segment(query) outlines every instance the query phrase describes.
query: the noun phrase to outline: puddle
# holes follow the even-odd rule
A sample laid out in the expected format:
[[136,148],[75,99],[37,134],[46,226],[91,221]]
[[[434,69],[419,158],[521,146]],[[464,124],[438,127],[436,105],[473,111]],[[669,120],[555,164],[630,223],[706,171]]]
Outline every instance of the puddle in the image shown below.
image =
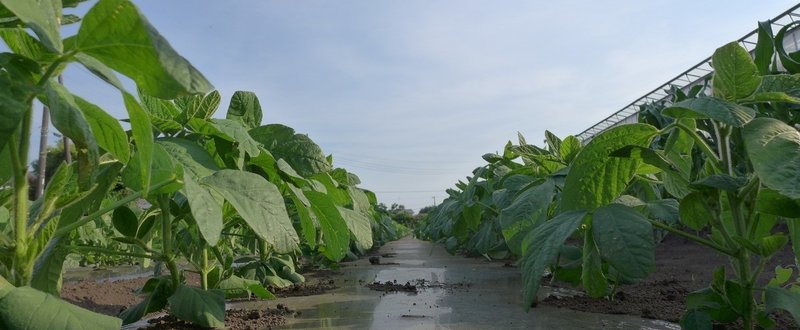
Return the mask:
[[[350,262],[340,269],[341,274],[333,277],[338,288],[321,295],[283,298],[279,302],[299,312],[298,316],[287,318],[287,325],[276,329],[648,329],[680,329],[676,324],[622,315],[593,314],[546,306],[541,306],[526,312],[522,306],[521,277],[517,268],[502,267],[502,263],[488,263],[480,259],[472,259],[449,255],[442,247],[410,238],[386,244],[379,253],[393,253],[392,265],[371,265],[367,259]],[[365,283],[395,281],[399,284],[411,283],[418,286],[417,292],[382,292],[370,290]],[[266,305],[272,307],[278,302],[253,302],[230,303],[230,308],[257,308]],[[569,294],[557,290],[554,294]]]

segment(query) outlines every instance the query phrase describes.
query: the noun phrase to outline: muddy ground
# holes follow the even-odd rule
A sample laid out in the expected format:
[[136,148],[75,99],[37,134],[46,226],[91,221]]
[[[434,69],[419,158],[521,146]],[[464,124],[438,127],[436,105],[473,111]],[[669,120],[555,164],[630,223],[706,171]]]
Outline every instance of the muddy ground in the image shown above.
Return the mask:
[[[638,283],[619,287],[614,300],[589,298],[582,296],[568,296],[552,297],[542,301],[538,304],[594,313],[632,315],[646,318],[678,322],[684,310],[687,296],[690,292],[707,287],[717,266],[729,263],[726,258],[683,238],[669,236],[656,248],[656,271],[647,279]],[[135,293],[146,282],[144,278],[111,282],[82,281],[65,283],[62,292],[64,299],[91,310],[110,315],[116,315],[121,311],[139,302],[141,298]],[[226,324],[231,329],[263,329],[285,324],[287,317],[298,316],[296,311],[278,301],[269,302],[266,308],[259,310],[231,310],[226,313]],[[381,282],[366,282],[358,280],[359,286],[382,292],[382,295],[411,294],[420,290],[446,289],[452,295],[462,295],[474,288],[473,283],[465,282],[441,283],[422,280]],[[337,288],[336,283],[345,283],[356,280],[344,278],[341,271],[329,270],[306,273],[307,283],[273,291],[279,297],[318,295]],[[766,281],[773,276],[775,265],[789,265],[794,263],[792,251],[787,249],[778,254],[762,276],[762,280]],[[373,254],[369,263],[362,261],[368,268],[389,269],[396,265],[393,254]],[[192,327],[170,317],[163,317],[150,326],[154,329],[183,328]],[[788,314],[780,314],[777,329],[800,329]],[[492,265],[507,269],[514,261],[495,261]],[[544,284],[564,288],[570,288],[566,283],[549,283],[545,279]],[[188,280],[190,284],[198,281],[190,276]],[[344,262],[343,267],[353,267]],[[463,258],[458,255],[451,258]],[[515,308],[511,304],[506,308]],[[738,328],[734,325],[727,328]]]

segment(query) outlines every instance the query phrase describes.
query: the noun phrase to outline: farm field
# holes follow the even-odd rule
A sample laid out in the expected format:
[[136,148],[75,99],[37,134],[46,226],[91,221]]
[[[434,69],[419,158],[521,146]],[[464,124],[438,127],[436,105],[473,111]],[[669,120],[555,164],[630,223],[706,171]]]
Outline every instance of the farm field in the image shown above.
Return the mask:
[[[632,116],[589,134],[559,136],[545,129],[541,146],[519,132],[498,151],[475,156],[480,165],[445,190],[446,197],[416,213],[396,203],[388,207],[378,197],[404,190],[373,190],[333,154],[301,129],[274,122],[255,91],[236,90],[228,97],[160,34],[134,2],[127,0],[0,0],[0,183],[0,329],[699,329],[800,329],[800,44],[800,20],[784,23],[760,22],[750,37],[718,46],[706,63],[711,69],[687,85],[665,87],[663,97],[643,103]],[[62,79],[68,68],[77,68],[112,91],[120,109],[104,109],[87,95],[78,95]],[[397,163],[387,170],[429,175],[434,171]],[[59,146],[48,148],[47,139],[50,124],[59,132]],[[40,135],[39,158],[31,161],[34,135]],[[349,159],[365,170],[375,170],[377,163]],[[43,107],[41,118],[32,109]]]

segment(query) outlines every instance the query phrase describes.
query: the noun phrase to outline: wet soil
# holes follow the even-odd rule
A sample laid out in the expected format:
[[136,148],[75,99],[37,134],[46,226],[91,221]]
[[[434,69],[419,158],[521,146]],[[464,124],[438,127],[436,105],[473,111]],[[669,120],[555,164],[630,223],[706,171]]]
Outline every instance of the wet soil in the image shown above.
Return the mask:
[[[239,330],[262,329],[271,329],[276,326],[286,325],[286,316],[292,315],[296,312],[279,303],[275,309],[255,310],[250,310],[234,309],[226,311],[225,320],[226,329]],[[150,330],[173,329],[198,329],[197,326],[178,319],[171,315],[167,315],[148,321],[150,325],[144,328]]]
[[[714,271],[721,265],[726,265],[726,273],[730,276],[733,272],[726,257],[686,239],[675,236],[667,236],[656,248],[656,269],[648,278],[638,283],[621,286],[613,299],[593,299],[583,295],[553,296],[543,300],[540,304],[596,313],[633,315],[647,318],[678,322],[685,309],[687,294],[706,287],[710,284]],[[787,248],[777,254],[766,268],[759,281],[765,283],[774,276],[774,270],[777,265],[794,265],[794,256],[791,250]],[[778,320],[777,329],[800,329],[789,315],[782,313],[777,315]],[[549,284],[557,287],[570,287],[566,284],[556,282]]]
[[398,283],[395,279],[395,281],[378,282],[374,282],[364,285],[374,291],[389,292],[396,292],[417,293],[418,291],[417,286],[407,282],[404,284]]
[[302,283],[294,284],[284,288],[268,288],[272,293],[278,297],[288,297],[305,296],[318,295],[337,288],[333,279],[326,278],[322,278],[315,281],[313,280]]

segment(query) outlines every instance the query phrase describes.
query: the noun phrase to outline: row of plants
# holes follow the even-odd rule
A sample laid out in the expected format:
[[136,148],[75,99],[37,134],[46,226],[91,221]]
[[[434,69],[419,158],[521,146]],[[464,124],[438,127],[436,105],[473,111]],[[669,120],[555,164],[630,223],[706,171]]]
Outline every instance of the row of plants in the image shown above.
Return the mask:
[[[562,140],[547,131],[545,148],[528,145],[521,135],[517,145],[507,144],[502,154],[483,155],[488,164],[474,170],[471,176],[448,191],[449,197],[431,213],[417,234],[445,244],[451,251],[461,250],[490,257],[502,257],[509,254],[519,259],[523,280],[524,304],[528,308],[535,302],[543,274],[549,271],[555,279],[578,285],[592,298],[612,297],[617,286],[642,280],[655,270],[655,246],[665,234],[679,235],[729,258],[732,275],[721,264],[707,288],[690,294],[681,324],[686,329],[712,329],[712,324],[741,321],[745,329],[774,328],[771,311],[786,310],[800,325],[800,285],[796,271],[800,263],[800,135],[798,128],[800,101],[800,52],[790,53],[783,48],[784,35],[800,23],[789,24],[774,35],[769,22],[761,22],[758,31],[758,44],[751,54],[734,41],[716,50],[712,57],[713,77],[686,90],[672,88],[670,100],[642,106],[639,123],[615,126],[582,143],[572,136]],[[757,281],[771,258],[789,245],[797,256],[795,264],[777,268],[776,277],[767,283]]]
[[[282,287],[305,280],[297,271],[300,259],[311,260],[316,265],[333,266],[348,255],[362,254],[376,244],[399,238],[406,231],[376,209],[376,195],[358,187],[359,177],[340,168],[309,137],[281,124],[262,125],[262,109],[254,92],[236,91],[223,118],[214,118],[222,98],[201,73],[175,51],[129,0],[100,0],[82,17],[62,14],[63,8],[77,6],[82,0],[0,0],[0,36],[9,50],[0,54],[0,180],[0,329],[112,329],[138,320],[148,313],[167,309],[178,318],[206,327],[224,327],[225,298],[243,296],[272,297],[267,287]],[[154,275],[141,290],[146,299],[115,317],[96,314],[58,299],[66,257],[77,254],[84,256],[114,256],[156,265]],[[52,124],[75,144],[75,162],[61,164],[52,175],[41,198],[30,201],[27,163],[34,100],[50,107]],[[72,93],[54,79],[69,65],[80,65],[119,91],[127,113],[128,130],[105,110]],[[61,38],[61,25],[80,23],[77,35]],[[200,280],[200,288],[186,285],[186,272],[196,273]],[[135,83],[136,92],[130,91],[117,74],[124,75]]]

